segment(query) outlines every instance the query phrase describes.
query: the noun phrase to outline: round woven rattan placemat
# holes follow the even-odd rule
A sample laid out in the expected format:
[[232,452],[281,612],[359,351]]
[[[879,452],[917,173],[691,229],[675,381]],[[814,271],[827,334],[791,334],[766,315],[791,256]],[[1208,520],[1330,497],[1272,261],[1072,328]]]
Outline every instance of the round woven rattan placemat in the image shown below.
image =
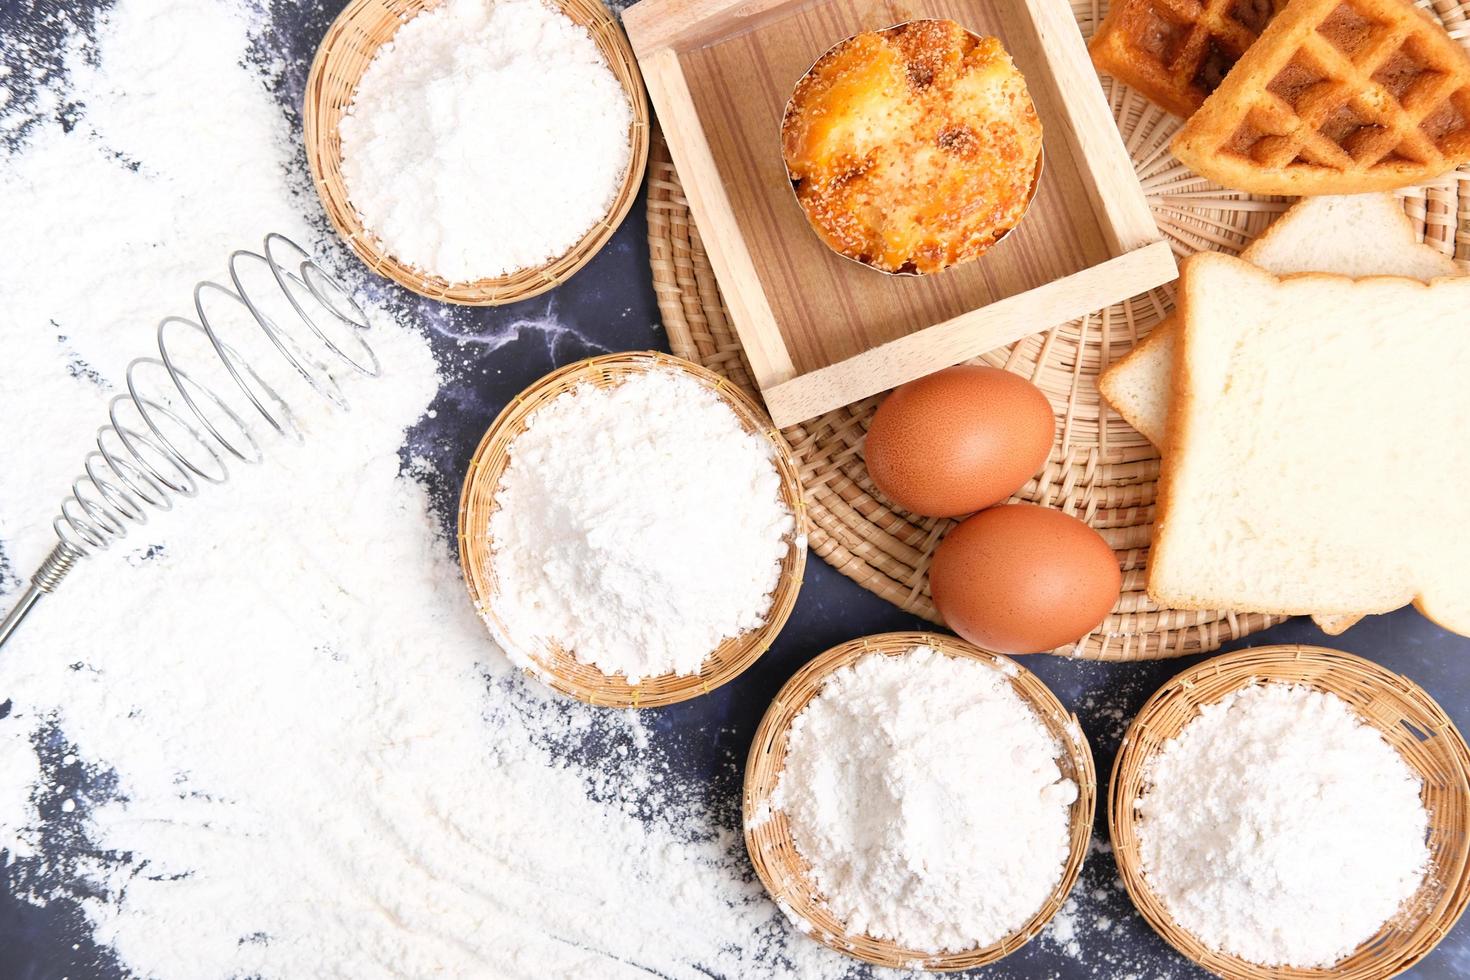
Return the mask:
[[[1117,552],[1124,575],[1122,592],[1113,611],[1095,632],[1056,652],[1102,661],[1152,659],[1205,652],[1280,620],[1264,614],[1163,609],[1147,599],[1144,573],[1152,526],[1160,457],[1154,447],[1101,401],[1095,383],[1100,371],[1123,355],[1174,307],[1171,284],[989,353],[979,360],[1023,374],[1048,394],[1062,424],[1046,469],[1012,499],[1054,506],[1091,523]],[[869,590],[928,620],[940,622],[927,591],[926,574],[931,555],[951,521],[915,517],[887,503],[868,478],[862,458],[862,439],[879,398],[868,398],[783,431],[798,458],[810,519],[810,547],[818,556]],[[1161,232],[1181,257],[1208,248],[1238,253],[1290,202],[1223,190],[1177,164],[1167,147],[1180,122],[1121,84],[1103,76],[1105,90]],[[759,399],[671,161],[660,138],[649,166],[648,219],[652,274],[661,313],[673,353],[723,374]],[[1425,188],[1402,192],[1406,209],[1426,239],[1457,258],[1470,272],[1470,170],[1468,165]],[[1462,43],[1470,44],[1470,0],[1424,3]],[[1094,0],[1074,0],[1073,7],[1084,36],[1090,36],[1107,6]]]

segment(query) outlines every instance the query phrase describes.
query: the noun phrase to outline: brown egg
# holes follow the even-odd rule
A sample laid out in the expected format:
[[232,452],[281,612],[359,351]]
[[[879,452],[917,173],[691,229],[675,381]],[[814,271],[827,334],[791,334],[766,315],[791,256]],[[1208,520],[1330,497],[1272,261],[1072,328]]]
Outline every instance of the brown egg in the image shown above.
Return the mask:
[[1053,443],[1055,419],[1046,395],[1028,381],[1010,372],[988,366],[960,365],[899,386],[879,407],[868,431],[865,449],[867,468],[875,484],[892,502],[920,516],[959,517],[1003,501],[1022,487],[1044,465]]
[[1118,600],[1122,579],[1117,557],[1101,536],[1082,521],[1055,510],[1025,504],[992,507],[960,523],[948,532],[933,557],[929,575],[933,599],[946,624],[963,638],[992,651],[1017,654],[1047,651],[1077,640],[1099,625]]

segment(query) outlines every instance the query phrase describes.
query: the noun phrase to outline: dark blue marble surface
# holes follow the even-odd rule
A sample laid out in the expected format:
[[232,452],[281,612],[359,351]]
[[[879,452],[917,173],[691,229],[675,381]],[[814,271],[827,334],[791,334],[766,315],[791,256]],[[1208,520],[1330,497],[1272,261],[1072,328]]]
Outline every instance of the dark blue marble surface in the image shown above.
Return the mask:
[[[439,470],[433,489],[448,521],[471,453],[488,423],[515,393],[554,367],[598,352],[665,347],[650,282],[642,201],[605,250],[569,283],[542,298],[492,310],[450,308],[405,296],[432,328],[435,347],[452,376],[435,401],[436,416],[413,431],[405,452],[428,457]],[[838,642],[868,633],[927,627],[812,558],[796,610],[772,650],[743,676],[707,697],[647,713],[651,726],[681,773],[709,782],[710,794],[734,802],[738,784],[730,778],[729,760],[743,758],[758,720],[780,685],[805,661]],[[985,977],[1138,978],[1203,976],[1156,937],[1117,887],[1110,854],[1092,853],[1076,892],[1081,908],[1077,948],[1065,952],[1055,940],[1037,941],[995,967],[972,974]],[[1368,620],[1340,638],[1327,638],[1304,619],[1293,620],[1228,648],[1286,642],[1319,643],[1371,657],[1426,687],[1463,729],[1470,724],[1470,640],[1448,634],[1408,609]],[[1101,664],[1038,656],[1025,661],[1082,720],[1104,781],[1125,723],[1159,684],[1201,658],[1137,664]],[[109,956],[89,942],[74,911],[63,902],[41,909],[16,900],[0,888],[0,980],[109,977],[122,975]],[[276,1],[274,32],[258,43],[289,65],[281,96],[284,105],[297,105],[314,47],[342,2]],[[1426,961],[1406,975],[1423,980],[1470,976],[1470,925],[1461,923]],[[61,1],[85,24],[95,0],[0,0],[0,42]],[[1100,815],[1097,840],[1107,840]]]

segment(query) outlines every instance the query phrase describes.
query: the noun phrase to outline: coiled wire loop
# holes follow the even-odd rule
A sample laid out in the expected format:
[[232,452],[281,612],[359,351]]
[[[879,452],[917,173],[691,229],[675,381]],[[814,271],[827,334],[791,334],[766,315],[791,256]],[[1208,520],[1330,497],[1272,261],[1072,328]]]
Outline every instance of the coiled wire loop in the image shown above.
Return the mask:
[[[109,402],[109,424],[97,430],[96,444],[52,525],[68,553],[83,557],[126,535],[129,525],[147,523],[149,509],[169,511],[175,497],[195,497],[202,483],[223,483],[229,478],[228,459],[248,464],[260,462],[265,455],[248,419],[256,415],[279,435],[299,436],[289,404],[250,359],[227,341],[219,306],[245,312],[304,384],[341,409],[349,406],[338,379],[345,372],[377,377],[381,365],[361,334],[371,326],[365,313],[342,285],[313,262],[309,253],[289,238],[271,232],[260,252],[240,250],[229,256],[229,285],[207,280],[194,287],[194,319],[170,316],[161,321],[156,334],[158,355],[133,359],[125,371],[126,392]],[[178,349],[187,339],[213,353],[213,369],[234,386],[207,383],[183,365]],[[269,272],[274,288],[268,301],[260,284],[249,277],[251,269]]]

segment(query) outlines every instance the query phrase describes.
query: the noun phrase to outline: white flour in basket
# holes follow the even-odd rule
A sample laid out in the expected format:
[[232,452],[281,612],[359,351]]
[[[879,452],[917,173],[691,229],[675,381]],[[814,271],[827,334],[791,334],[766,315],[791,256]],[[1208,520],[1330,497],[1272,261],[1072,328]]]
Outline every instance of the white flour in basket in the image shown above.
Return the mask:
[[705,383],[666,368],[635,376],[610,389],[582,383],[529,415],[526,429],[512,443],[489,528],[498,588],[490,604],[508,632],[506,648],[521,664],[540,670],[534,658],[551,642],[607,674],[626,676],[630,683],[661,674],[694,674],[722,642],[761,626],[769,611],[795,521],[780,496],[780,480],[768,441],[744,429],[736,415]]
[[[709,812],[707,788],[669,771],[636,716],[598,711],[542,695],[485,639],[420,482],[399,472],[403,433],[427,407],[438,383],[429,348],[406,312],[390,317],[386,291],[364,280],[386,376],[350,386],[351,414],[305,405],[306,445],[271,444],[269,461],[155,519],[110,552],[82,565],[0,654],[0,876],[15,895],[79,910],[80,926],[113,951],[130,975],[160,978],[602,977],[843,976],[849,963],[792,933],[749,873],[732,820]],[[129,358],[149,351],[157,317],[186,310],[191,284],[272,227],[311,243],[317,206],[292,148],[295,137],[269,89],[305,68],[259,67],[250,41],[276,29],[256,8],[206,0],[118,0],[94,44],[56,15],[70,75],[7,103],[0,130],[21,141],[0,149],[0,245],[19,261],[0,269],[0,593],[3,606],[54,540],[48,525]],[[30,56],[28,35],[6,34],[7,57]],[[83,966],[73,977],[117,972]]]
[[811,865],[812,881],[833,913],[849,930],[928,952],[957,951],[986,946],[1019,929],[1042,907],[1060,879],[1069,853],[1069,816],[1078,788],[1056,765],[1061,748],[1002,671],[976,661],[949,657],[924,646],[902,655],[870,654],[833,673],[793,723],[783,770],[767,809],[756,813],[759,822],[776,809],[786,813],[797,850]]
[[449,0],[403,25],[369,66],[341,123],[342,169],[351,202],[364,224],[390,254],[416,268],[455,282],[497,277],[540,265],[569,251],[611,208],[629,165],[632,113],[628,99],[588,32],[545,0]]
[[1268,966],[1327,968],[1376,933],[1418,889],[1430,859],[1426,844],[1428,817],[1420,799],[1420,781],[1398,753],[1338,697],[1303,686],[1274,683],[1252,686],[1207,707],[1159,751],[1146,774],[1137,827],[1143,869],[1150,885],[1177,923],[1207,946]]

